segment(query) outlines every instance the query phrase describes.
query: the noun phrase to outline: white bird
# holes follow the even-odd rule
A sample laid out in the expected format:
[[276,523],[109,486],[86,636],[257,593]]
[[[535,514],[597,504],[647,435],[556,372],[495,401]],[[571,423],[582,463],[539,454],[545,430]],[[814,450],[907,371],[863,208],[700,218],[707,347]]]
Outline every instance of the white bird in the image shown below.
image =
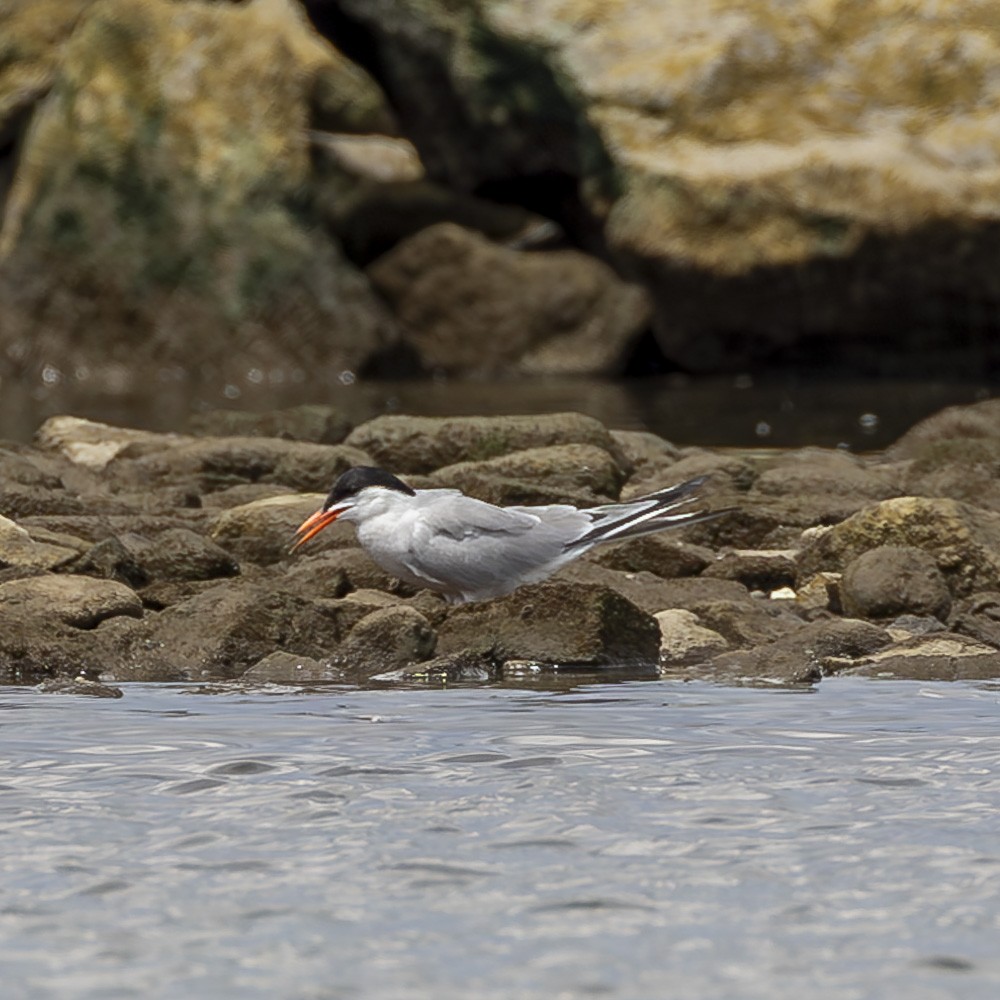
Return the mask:
[[463,495],[458,489],[413,489],[393,475],[379,468],[360,466],[349,469],[338,478],[322,507],[303,522],[297,531],[293,551],[338,519],[354,523],[361,546],[382,569],[408,583],[440,593],[452,604],[486,600],[505,595],[524,585],[541,581],[597,545],[617,541],[713,518],[727,511],[679,510],[695,501],[707,477],[702,476],[630,501],[580,509],[568,504],[501,507]]

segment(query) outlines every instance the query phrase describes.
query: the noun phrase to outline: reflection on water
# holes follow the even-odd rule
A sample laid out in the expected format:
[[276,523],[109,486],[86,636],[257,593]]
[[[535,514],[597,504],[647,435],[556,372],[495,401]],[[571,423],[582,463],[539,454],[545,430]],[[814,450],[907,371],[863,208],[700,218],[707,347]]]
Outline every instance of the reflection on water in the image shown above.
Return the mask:
[[44,418],[62,412],[122,425],[174,431],[184,428],[191,413],[226,407],[263,411],[307,403],[339,405],[356,423],[385,412],[443,415],[538,413],[572,410],[588,413],[616,429],[648,429],[680,444],[789,447],[803,445],[848,446],[856,450],[873,450],[889,444],[920,419],[945,406],[987,398],[993,391],[987,384],[890,381],[858,382],[803,380],[759,384],[747,376],[691,380],[675,376],[636,380],[539,379],[502,382],[362,382],[351,376],[320,383],[302,378],[250,379],[240,384],[196,384],[171,371],[129,375],[111,391],[61,376],[52,383],[27,386],[9,382],[0,385],[0,438],[27,441]]
[[0,944],[6,996],[216,998],[622,997],[856,998],[992,998],[1000,987],[1000,841],[1000,736],[996,688],[840,680],[806,694],[660,682],[624,683],[557,692],[512,690],[268,692],[196,697],[183,687],[129,685],[122,701],[93,701],[11,688],[0,692],[1,825]]

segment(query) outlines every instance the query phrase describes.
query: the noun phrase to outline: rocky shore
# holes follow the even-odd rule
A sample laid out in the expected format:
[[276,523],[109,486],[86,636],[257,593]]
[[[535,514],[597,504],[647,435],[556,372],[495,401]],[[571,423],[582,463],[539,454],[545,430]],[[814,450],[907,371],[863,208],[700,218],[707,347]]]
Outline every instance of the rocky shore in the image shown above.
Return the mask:
[[[222,412],[202,418],[187,434],[159,434],[58,416],[45,422],[32,445],[0,444],[0,680],[103,693],[119,681],[233,681],[288,684],[490,681],[553,668],[768,684],[813,684],[832,674],[929,679],[1000,678],[1000,400],[943,411],[918,425],[883,453],[867,456],[813,448],[792,451],[683,448],[645,432],[613,430],[582,414],[451,419],[383,416],[355,427],[329,407],[306,407],[263,415]],[[380,464],[417,486],[451,486],[493,502],[594,504],[632,496],[700,474],[711,475],[711,504],[737,509],[711,522],[599,548],[547,581],[495,601],[450,608],[436,595],[406,587],[375,566],[357,545],[350,525],[335,525],[295,555],[288,550],[295,527],[319,505],[335,476],[355,464]]]

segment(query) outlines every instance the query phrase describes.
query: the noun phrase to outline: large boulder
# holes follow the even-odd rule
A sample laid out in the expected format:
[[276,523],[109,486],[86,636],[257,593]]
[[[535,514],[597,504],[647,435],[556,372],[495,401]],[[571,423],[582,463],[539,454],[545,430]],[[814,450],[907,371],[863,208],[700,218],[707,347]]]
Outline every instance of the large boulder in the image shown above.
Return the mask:
[[183,365],[183,369],[242,381],[249,372],[297,369],[333,373],[364,364],[392,340],[394,326],[363,275],[344,260],[337,244],[305,220],[302,199],[311,179],[309,129],[316,126],[382,130],[392,123],[386,102],[370,77],[317,35],[292,0],[259,0],[241,5],[159,0],[102,0],[85,8],[62,51],[52,88],[39,106],[23,142],[0,236],[0,293],[5,305],[0,337],[4,360],[31,374],[54,362],[64,370],[102,373],[116,362]]
[[656,335],[668,356],[692,369],[741,366],[784,350],[798,358],[818,340],[837,340],[837,351],[878,363],[891,339],[910,352],[953,360],[956,328],[973,335],[995,331],[1000,249],[997,116],[1000,90],[993,68],[1000,57],[1000,25],[989,5],[971,9],[960,0],[916,7],[885,0],[854,6],[726,0],[691,5],[653,0],[600,4],[554,0],[430,0],[343,0],[339,5],[375,56],[387,88],[431,174],[466,190],[516,188],[548,204],[583,242],[601,230],[614,256],[654,294]]

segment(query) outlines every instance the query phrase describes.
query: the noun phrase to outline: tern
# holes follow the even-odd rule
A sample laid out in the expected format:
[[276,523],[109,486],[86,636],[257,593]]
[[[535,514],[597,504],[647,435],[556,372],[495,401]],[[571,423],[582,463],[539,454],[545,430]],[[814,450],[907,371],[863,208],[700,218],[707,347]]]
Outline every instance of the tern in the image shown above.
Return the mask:
[[379,566],[402,581],[440,593],[452,605],[487,600],[507,595],[523,585],[542,581],[595,546],[715,518],[727,510],[682,509],[698,499],[700,488],[708,477],[701,476],[629,501],[582,508],[566,504],[500,507],[468,496],[455,489],[414,489],[389,472],[375,467],[356,466],[340,475],[321,508],[304,521],[297,531],[293,551],[338,519],[354,523],[360,545]]

